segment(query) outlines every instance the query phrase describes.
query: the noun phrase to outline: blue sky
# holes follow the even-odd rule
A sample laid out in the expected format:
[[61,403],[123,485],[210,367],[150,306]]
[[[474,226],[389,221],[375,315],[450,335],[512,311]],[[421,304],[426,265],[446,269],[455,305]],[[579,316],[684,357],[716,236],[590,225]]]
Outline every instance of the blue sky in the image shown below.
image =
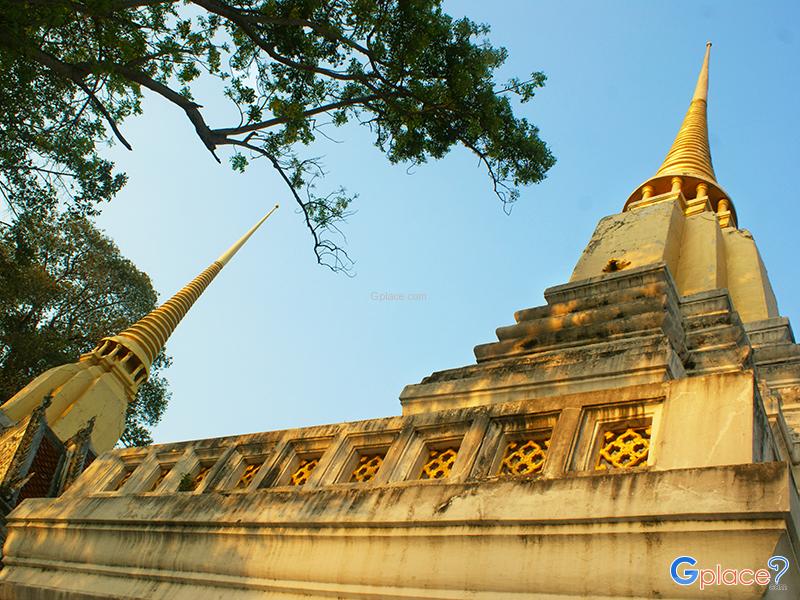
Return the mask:
[[[175,332],[167,347],[175,362],[167,374],[174,398],[154,437],[158,443],[400,414],[399,391],[434,371],[474,363],[473,346],[494,339],[494,328],[513,322],[514,310],[544,304],[543,289],[566,281],[600,217],[620,211],[631,190],[656,171],[670,145],[690,100],[707,39],[712,40],[709,112],[712,151],[717,177],[736,204],[740,225],[753,233],[768,269],[782,314],[800,322],[796,224],[800,216],[796,190],[800,132],[797,97],[800,90],[800,6],[795,2],[538,2],[521,0],[493,2],[462,1],[445,4],[452,15],[465,15],[492,26],[491,40],[511,54],[498,79],[542,69],[548,76],[547,88],[519,111],[539,127],[559,161],[542,184],[524,189],[510,217],[504,214],[474,156],[459,148],[441,161],[413,169],[389,165],[362,129],[350,127],[334,131],[339,143],[319,144],[313,154],[324,154],[331,186],[342,184],[361,195],[346,227],[348,252],[356,259],[355,278],[334,274],[316,264],[308,234],[283,185],[266,165],[255,163],[243,176],[213,162],[179,110],[148,96],[143,117],[125,122],[124,132],[135,150],[112,149],[113,156],[132,181],[99,217],[99,224],[140,268],[149,273],[163,301],[198,273],[278,201],[283,205],[217,278]],[[228,109],[216,93],[197,94],[213,127],[229,124]],[[376,294],[421,294],[416,300],[379,301]]]

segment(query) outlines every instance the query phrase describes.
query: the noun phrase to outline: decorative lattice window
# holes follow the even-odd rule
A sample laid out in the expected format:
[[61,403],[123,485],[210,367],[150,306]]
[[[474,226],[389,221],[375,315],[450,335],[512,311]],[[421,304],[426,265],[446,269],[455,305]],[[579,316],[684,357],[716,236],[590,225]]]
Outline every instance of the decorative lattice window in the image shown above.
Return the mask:
[[135,469],[129,467],[125,472],[121,478],[116,485],[114,489],[116,491],[120,490],[131,477]]
[[385,453],[378,453],[376,454],[369,454],[360,456],[357,464],[352,474],[350,481],[355,482],[364,483],[369,481],[375,477],[380,469],[384,461]]
[[651,432],[651,425],[635,427],[626,426],[605,431],[601,442],[596,465],[596,470],[616,469],[626,469],[646,465],[649,452]]
[[540,473],[543,469],[550,443],[550,439],[522,439],[508,442],[498,473],[503,476],[528,476]]
[[311,458],[309,459],[301,459],[295,471],[290,478],[290,484],[296,486],[302,486],[308,481],[313,471],[319,464],[319,458]]
[[259,463],[255,463],[251,464],[247,464],[236,485],[236,489],[245,489],[249,486],[253,479],[258,473],[262,465]]
[[448,477],[451,472],[458,454],[459,446],[452,446],[438,449],[430,449],[427,461],[423,464],[420,479],[440,479]]
[[172,468],[172,464],[167,466],[161,466],[160,469],[159,474],[154,483],[150,489],[151,492],[156,490],[170,472]]
[[197,489],[202,483],[208,474],[212,467],[212,465],[208,465],[206,466],[202,466],[197,473],[194,478],[194,485],[193,489]]

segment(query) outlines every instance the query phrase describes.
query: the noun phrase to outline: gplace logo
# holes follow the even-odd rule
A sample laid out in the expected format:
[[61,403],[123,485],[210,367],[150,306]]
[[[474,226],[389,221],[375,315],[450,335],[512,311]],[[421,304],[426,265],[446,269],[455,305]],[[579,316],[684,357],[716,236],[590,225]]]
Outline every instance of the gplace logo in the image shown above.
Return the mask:
[[[787,585],[780,585],[780,579],[789,568],[789,560],[783,556],[777,555],[771,557],[767,562],[768,569],[764,568],[755,570],[751,569],[724,569],[718,564],[712,569],[696,569],[697,560],[690,556],[678,556],[670,565],[670,575],[674,582],[682,586],[689,586],[698,582],[701,591],[710,586],[757,585],[765,585],[770,584],[769,589],[776,590],[787,590]],[[775,572],[774,582],[772,583],[772,574],[770,570]]]

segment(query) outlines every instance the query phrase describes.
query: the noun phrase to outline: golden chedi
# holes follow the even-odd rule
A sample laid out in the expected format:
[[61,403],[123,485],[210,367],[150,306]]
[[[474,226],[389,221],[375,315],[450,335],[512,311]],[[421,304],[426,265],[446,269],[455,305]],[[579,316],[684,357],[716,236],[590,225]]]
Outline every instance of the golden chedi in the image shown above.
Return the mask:
[[229,249],[193,280],[166,302],[120,334],[103,340],[90,352],[80,357],[78,362],[53,368],[39,376],[0,407],[0,419],[8,425],[17,423],[33,412],[47,395],[52,397],[45,412],[47,424],[62,441],[67,440],[94,418],[94,425],[91,435],[91,450],[96,455],[111,449],[117,443],[124,428],[127,404],[135,398],[139,386],[147,380],[151,364],[179,323],[211,282],[242,246],[272,213],[275,207]]
[[[712,167],[707,124],[709,48],[683,125],[661,168],[633,192],[620,213],[602,218],[567,283],[545,290],[546,305],[517,310],[512,324],[497,328],[495,341],[474,347],[475,363],[436,372],[401,390],[399,416],[108,451],[98,457],[59,498],[27,499],[8,516],[0,599],[172,598],[457,600],[619,598],[797,598],[800,586],[797,558],[800,550],[800,353],[787,318],[782,318],[752,235],[738,226],[734,210]],[[158,322],[125,337],[125,350],[151,357],[169,325]]]

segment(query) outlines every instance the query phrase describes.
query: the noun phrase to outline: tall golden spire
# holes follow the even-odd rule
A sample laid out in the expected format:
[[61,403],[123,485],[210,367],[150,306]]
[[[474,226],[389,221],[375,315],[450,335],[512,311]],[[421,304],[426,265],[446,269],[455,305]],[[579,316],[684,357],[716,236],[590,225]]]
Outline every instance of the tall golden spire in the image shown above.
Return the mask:
[[707,44],[704,60],[693,97],[686,115],[672,146],[663,163],[656,173],[655,177],[667,175],[683,176],[687,175],[694,176],[716,183],[711,157],[708,136],[707,113],[708,81],[708,72],[711,43]]
[[41,374],[0,407],[0,424],[7,425],[20,422],[40,406],[44,397],[50,395],[52,399],[45,412],[47,422],[53,432],[64,442],[84,427],[91,418],[95,424],[91,433],[91,446],[95,455],[111,448],[116,444],[125,427],[125,416],[128,405],[135,397],[139,387],[148,377],[152,363],[178,324],[214,278],[251,236],[278,207],[277,204],[272,210],[205,270],[164,304],[118,335],[105,339],[92,351],[80,357],[78,362],[59,366]]
[[253,234],[278,207],[277,205],[214,262],[187,285],[161,306],[154,310],[139,321],[118,335],[104,340],[121,344],[136,354],[140,361],[142,370],[132,372],[134,379],[143,374],[147,376],[152,363],[180,321],[215,277]]
[[707,196],[715,211],[720,200],[726,199],[726,207],[731,207],[727,195],[717,182],[712,163],[708,134],[707,109],[709,74],[709,63],[711,43],[708,41],[703,62],[692,99],[679,131],[666,157],[655,175],[639,186],[629,198],[625,207],[634,202],[667,193],[681,191],[687,199],[691,199]]

